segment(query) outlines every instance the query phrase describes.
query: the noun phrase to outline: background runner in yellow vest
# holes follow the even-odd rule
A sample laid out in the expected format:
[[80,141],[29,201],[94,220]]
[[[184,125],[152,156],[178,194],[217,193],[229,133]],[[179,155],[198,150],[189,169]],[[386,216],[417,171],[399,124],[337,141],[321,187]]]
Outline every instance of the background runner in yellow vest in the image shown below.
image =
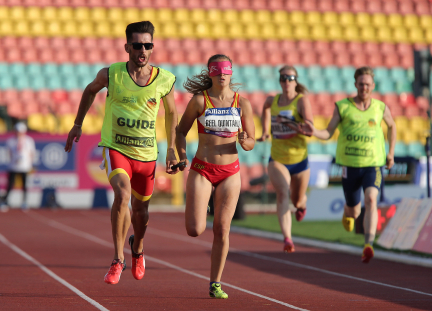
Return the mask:
[[[337,144],[336,163],[342,166],[343,170],[342,183],[346,202],[342,221],[344,228],[348,231],[352,231],[354,227],[354,219],[358,217],[361,211],[361,187],[364,191],[365,203],[364,229],[365,233],[365,245],[363,251],[362,260],[365,264],[374,256],[373,245],[376,232],[378,216],[377,211],[377,199],[382,179],[382,168],[385,164],[388,170],[394,165],[394,152],[396,140],[396,127],[389,108],[382,102],[371,97],[372,92],[375,86],[373,69],[367,67],[356,69],[354,77],[358,95],[353,98],[347,98],[336,103],[333,115],[326,130],[312,129],[314,136],[321,139],[329,140],[338,126],[340,132]],[[386,156],[384,136],[381,126],[382,119],[387,124],[388,130],[389,151]]]
[[[166,173],[171,174],[178,173],[178,169],[172,170],[171,166],[177,164],[174,148],[175,142],[175,130],[178,120],[174,99],[174,90],[175,76],[166,70],[150,65],[149,60],[154,49],[153,41],[154,25],[148,21],[129,24],[126,29],[127,42],[124,47],[129,56],[129,62],[114,63],[108,68],[101,69],[94,80],[84,90],[74,125],[69,134],[65,148],[66,153],[72,149],[73,141],[78,142],[82,133],[81,128],[86,114],[98,92],[105,86],[108,90],[105,107],[105,114],[99,146],[104,147],[104,160],[103,167],[106,171],[111,185],[114,191],[114,200],[111,214],[112,232],[114,244],[114,259],[104,281],[109,284],[118,284],[121,273],[126,267],[124,256],[124,244],[129,227],[132,221],[134,233],[129,239],[132,252],[132,273],[135,279],[141,279],[145,272],[145,262],[143,254],[143,240],[149,218],[148,211],[149,201],[153,191],[157,156],[156,131],[156,118],[162,98],[165,110],[165,124],[168,147],[166,159]],[[131,200],[132,216],[128,206]]]
[[306,191],[308,186],[310,175],[307,150],[306,137],[287,126],[285,121],[302,122],[312,122],[313,118],[310,102],[305,94],[308,90],[297,81],[298,77],[296,69],[291,66],[285,66],[280,69],[280,85],[282,89],[282,94],[268,97],[264,104],[262,115],[263,136],[258,141],[266,141],[270,136],[269,131],[271,127],[272,140],[271,153],[268,166],[268,175],[276,191],[277,201],[277,212],[282,232],[284,236],[284,251],[289,253],[295,251],[291,235],[292,220],[289,205],[290,198],[296,210],[295,214],[297,221],[302,221],[306,212]]

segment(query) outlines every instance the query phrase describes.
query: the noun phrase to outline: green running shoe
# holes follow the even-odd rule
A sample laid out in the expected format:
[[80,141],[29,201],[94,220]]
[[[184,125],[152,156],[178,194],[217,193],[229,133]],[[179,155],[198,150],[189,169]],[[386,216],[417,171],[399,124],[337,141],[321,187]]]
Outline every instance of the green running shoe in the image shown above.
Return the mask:
[[214,298],[223,299],[227,299],[228,297],[228,296],[221,288],[221,284],[219,283],[213,283],[210,287],[209,293],[210,297]]

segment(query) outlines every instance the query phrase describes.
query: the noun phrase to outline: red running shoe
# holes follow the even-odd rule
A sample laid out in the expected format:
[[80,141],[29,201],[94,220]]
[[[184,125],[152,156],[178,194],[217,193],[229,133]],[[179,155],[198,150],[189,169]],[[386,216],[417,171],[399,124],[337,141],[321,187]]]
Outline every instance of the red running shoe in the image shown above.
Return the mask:
[[295,250],[294,244],[291,239],[287,238],[285,238],[284,243],[284,252],[288,253],[292,253],[296,251]]
[[362,262],[364,263],[368,263],[374,256],[374,252],[373,247],[369,244],[365,244],[363,251],[362,258]]
[[132,267],[131,269],[133,277],[137,280],[138,280],[142,279],[145,273],[145,260],[143,254],[143,252],[136,254],[133,250],[134,235],[131,235],[129,239],[129,244],[131,248],[132,258]]
[[110,268],[107,274],[105,275],[104,280],[107,284],[116,284],[119,282],[122,271],[126,270],[126,266],[125,262],[122,263],[119,259],[115,259],[112,263]]
[[295,213],[296,219],[296,220],[300,222],[301,221],[302,221],[306,214],[306,208],[302,209],[297,209]]

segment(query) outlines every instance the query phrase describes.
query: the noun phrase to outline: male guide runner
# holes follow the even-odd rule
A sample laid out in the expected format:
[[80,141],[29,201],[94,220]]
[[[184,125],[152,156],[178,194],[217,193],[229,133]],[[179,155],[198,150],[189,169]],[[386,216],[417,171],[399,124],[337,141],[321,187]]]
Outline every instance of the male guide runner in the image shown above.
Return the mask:
[[[166,173],[175,175],[179,168],[171,169],[177,162],[174,150],[175,140],[175,131],[178,121],[174,100],[174,90],[175,76],[166,70],[149,65],[149,60],[153,50],[153,39],[154,27],[150,21],[129,24],[126,29],[126,39],[125,50],[129,55],[129,61],[112,64],[109,68],[101,69],[94,80],[84,90],[74,126],[68,136],[65,151],[69,152],[72,148],[73,141],[78,142],[82,132],[81,127],[85,116],[97,93],[105,86],[108,90],[105,108],[105,113],[99,146],[103,147],[103,167],[106,171],[110,183],[114,191],[114,200],[111,213],[112,232],[114,244],[114,257],[109,271],[105,276],[104,281],[109,284],[119,283],[121,273],[126,267],[123,250],[127,232],[132,221],[134,233],[129,239],[132,252],[132,275],[139,280],[145,275],[145,262],[143,254],[143,240],[149,219],[148,210],[149,203],[154,187],[155,169],[158,152],[156,141],[156,119],[161,98],[165,108],[165,124],[168,146],[166,160]],[[128,206],[131,200],[132,216]]]

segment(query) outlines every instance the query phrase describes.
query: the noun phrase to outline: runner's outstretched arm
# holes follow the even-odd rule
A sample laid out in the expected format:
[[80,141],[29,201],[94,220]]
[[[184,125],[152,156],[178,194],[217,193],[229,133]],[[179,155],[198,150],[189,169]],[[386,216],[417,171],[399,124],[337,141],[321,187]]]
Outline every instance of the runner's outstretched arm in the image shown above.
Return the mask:
[[70,131],[67,140],[65,148],[66,153],[72,151],[73,141],[78,142],[82,133],[82,129],[81,128],[85,117],[94,100],[97,93],[103,88],[108,86],[108,68],[102,68],[98,73],[96,77],[85,89],[82,95],[74,125]]
[[167,139],[167,144],[166,167],[166,172],[169,174],[175,174],[179,171],[178,169],[172,170],[170,166],[177,164],[177,160],[175,152],[176,129],[178,125],[178,115],[175,104],[174,95],[174,85],[170,92],[166,96],[162,98],[164,104],[165,112],[165,127]]
[[340,121],[340,117],[339,112],[337,107],[335,107],[332,118],[331,119],[327,127],[327,129],[322,130],[318,130],[314,128],[313,129],[313,135],[318,138],[323,140],[327,140],[331,138],[338,125]]

